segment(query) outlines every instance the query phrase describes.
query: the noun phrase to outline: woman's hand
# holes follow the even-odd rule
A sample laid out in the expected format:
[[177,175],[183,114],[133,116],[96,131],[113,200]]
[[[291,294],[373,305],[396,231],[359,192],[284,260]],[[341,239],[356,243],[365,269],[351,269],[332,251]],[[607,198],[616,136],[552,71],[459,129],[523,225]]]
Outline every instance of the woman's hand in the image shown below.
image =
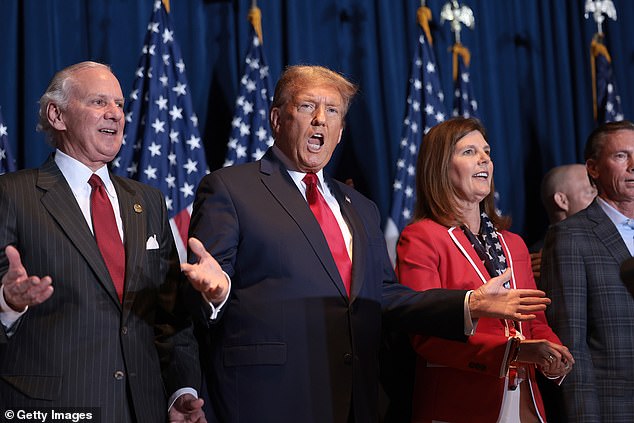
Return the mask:
[[520,344],[520,350],[518,356],[517,361],[523,363],[531,363],[537,365],[540,369],[547,377],[556,378],[561,377],[570,372],[574,363],[574,359],[567,347],[560,345],[544,339],[539,340],[522,340]]

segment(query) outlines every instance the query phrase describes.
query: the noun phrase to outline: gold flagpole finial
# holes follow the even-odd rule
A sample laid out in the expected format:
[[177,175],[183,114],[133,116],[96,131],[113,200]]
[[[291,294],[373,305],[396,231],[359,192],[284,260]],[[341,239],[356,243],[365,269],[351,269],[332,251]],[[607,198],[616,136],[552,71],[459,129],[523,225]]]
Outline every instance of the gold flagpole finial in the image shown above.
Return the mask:
[[169,12],[170,14],[170,5],[169,0],[162,0],[163,3],[168,14]]

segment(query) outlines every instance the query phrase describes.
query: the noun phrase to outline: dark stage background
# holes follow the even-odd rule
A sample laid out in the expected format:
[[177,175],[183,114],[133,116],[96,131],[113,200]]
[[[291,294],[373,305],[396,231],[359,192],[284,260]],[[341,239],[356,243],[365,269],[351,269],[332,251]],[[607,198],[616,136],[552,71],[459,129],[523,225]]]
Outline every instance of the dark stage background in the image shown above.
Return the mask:
[[[471,77],[483,122],[488,129],[496,169],[495,177],[503,211],[514,218],[513,230],[523,235],[529,244],[541,236],[547,223],[538,194],[541,177],[552,166],[580,161],[585,140],[593,126],[589,44],[597,28],[593,20],[584,20],[584,0],[466,0],[476,16],[475,30],[463,29],[462,40],[472,53]],[[265,51],[274,81],[287,64],[307,63],[324,65],[345,73],[362,88],[349,114],[343,140],[329,169],[339,179],[353,178],[356,187],[377,203],[384,217],[388,218],[398,145],[405,109],[410,63],[417,36],[416,12],[419,0],[260,0]],[[152,7],[153,0],[0,0],[0,34],[2,63],[0,67],[0,103],[19,168],[39,166],[50,151],[41,134],[35,132],[38,100],[55,71],[75,62],[92,59],[110,64],[121,82],[124,94],[129,94]],[[249,0],[171,0],[171,7],[176,39],[180,45],[211,170],[223,164],[247,42]],[[634,37],[627,31],[634,22],[634,1],[614,0],[619,20],[605,23],[606,43],[611,54],[625,117],[631,120],[634,109],[632,68],[634,60]],[[440,9],[447,0],[428,0],[433,15],[432,34],[448,110],[452,99],[451,56],[448,50],[454,40],[447,24],[440,26]]]

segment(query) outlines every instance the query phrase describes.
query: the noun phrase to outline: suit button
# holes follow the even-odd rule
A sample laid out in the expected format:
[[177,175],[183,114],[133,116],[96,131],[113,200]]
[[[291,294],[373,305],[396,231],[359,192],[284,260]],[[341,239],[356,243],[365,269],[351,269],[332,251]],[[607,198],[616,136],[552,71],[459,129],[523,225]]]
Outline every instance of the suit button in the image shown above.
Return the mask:
[[343,355],[344,363],[347,364],[351,364],[353,360],[353,355],[350,353],[346,353]]
[[117,371],[115,371],[113,377],[117,380],[122,380],[124,377],[124,372],[119,370]]
[[123,335],[127,335],[128,331],[128,330],[127,326],[123,326],[125,327],[122,327],[121,332]]

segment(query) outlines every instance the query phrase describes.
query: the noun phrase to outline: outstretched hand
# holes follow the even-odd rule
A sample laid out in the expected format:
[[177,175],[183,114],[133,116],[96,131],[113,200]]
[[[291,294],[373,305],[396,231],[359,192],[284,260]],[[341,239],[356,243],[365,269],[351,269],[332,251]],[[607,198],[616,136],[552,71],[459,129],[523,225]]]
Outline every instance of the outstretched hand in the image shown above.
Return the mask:
[[181,264],[181,269],[187,277],[194,288],[203,294],[206,300],[215,304],[222,302],[227,295],[228,289],[228,281],[222,269],[215,259],[209,254],[202,243],[197,239],[193,237],[189,239],[188,244],[190,249],[198,259],[197,263],[193,264],[185,263]]
[[21,261],[20,255],[17,249],[10,245],[5,248],[5,253],[9,263],[9,269],[2,278],[2,282],[4,293],[4,298],[7,304],[15,311],[20,312],[24,311],[27,306],[31,306],[39,304],[47,300],[53,294],[52,279],[49,275],[41,278],[37,276],[29,276]]
[[472,293],[470,297],[469,306],[472,318],[477,318],[482,317],[501,318],[518,321],[533,320],[536,316],[534,313],[545,310],[547,305],[550,304],[550,299],[546,298],[544,292],[536,289],[508,289],[504,287],[504,283],[510,280],[511,272],[509,268],[502,275],[493,278]]

